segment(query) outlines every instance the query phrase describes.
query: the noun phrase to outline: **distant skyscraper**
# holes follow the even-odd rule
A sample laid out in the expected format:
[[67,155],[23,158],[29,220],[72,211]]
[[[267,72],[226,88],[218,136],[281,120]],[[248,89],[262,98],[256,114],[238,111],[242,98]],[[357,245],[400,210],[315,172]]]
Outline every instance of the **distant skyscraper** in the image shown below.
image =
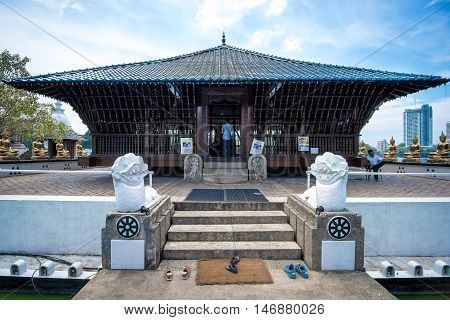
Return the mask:
[[447,121],[446,127],[446,131],[447,141],[450,141],[450,121]]
[[413,137],[415,136],[419,138],[419,143],[423,146],[428,146],[432,145],[432,130],[433,126],[432,113],[432,107],[427,104],[421,106],[421,108],[415,109],[406,109],[403,114],[403,120],[404,142],[407,146],[412,144]]
[[387,149],[388,145],[387,141],[388,140],[384,139],[380,141],[377,141],[377,151],[383,152]]

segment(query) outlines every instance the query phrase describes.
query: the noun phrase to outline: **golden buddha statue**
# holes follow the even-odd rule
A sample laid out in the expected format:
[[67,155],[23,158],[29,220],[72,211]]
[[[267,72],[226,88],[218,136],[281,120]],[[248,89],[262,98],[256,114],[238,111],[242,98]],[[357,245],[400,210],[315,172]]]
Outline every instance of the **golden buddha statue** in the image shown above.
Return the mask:
[[429,153],[428,162],[433,163],[439,163],[450,164],[450,156],[449,143],[447,142],[447,138],[443,131],[439,137],[440,142],[438,144],[436,152]]
[[410,152],[409,153],[405,153],[404,156],[403,162],[409,162],[420,163],[420,153],[421,147],[419,143],[418,144],[418,139],[415,135],[413,138],[412,144],[409,149],[410,149]]
[[63,143],[61,139],[57,139],[56,142],[56,151],[57,153],[55,159],[59,159],[57,160],[64,159],[70,159],[70,152],[64,149],[64,147]]
[[43,144],[41,141],[41,139],[38,135],[33,142],[32,145],[32,155],[31,159],[34,160],[45,160],[49,159],[48,152],[45,148],[44,150]]
[[363,140],[361,140],[360,149],[360,156],[364,158],[365,158],[366,154],[366,149],[365,144]]
[[8,133],[5,129],[2,134],[0,140],[0,160],[18,160],[19,158],[18,154],[18,150],[11,148],[10,140],[9,139]]
[[78,140],[76,143],[76,153],[78,158],[82,157],[86,157],[87,155],[82,145],[82,141],[83,140],[79,139]]
[[389,151],[383,154],[385,155],[383,157],[385,161],[396,162],[398,161],[397,156],[397,147],[395,144],[395,140],[392,136],[389,142],[390,142]]

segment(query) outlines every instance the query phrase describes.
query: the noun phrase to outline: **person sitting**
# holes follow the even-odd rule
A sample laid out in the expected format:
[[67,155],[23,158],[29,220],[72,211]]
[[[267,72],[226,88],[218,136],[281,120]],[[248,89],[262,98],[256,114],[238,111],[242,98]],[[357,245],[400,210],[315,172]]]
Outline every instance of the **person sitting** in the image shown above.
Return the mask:
[[221,128],[223,144],[223,153],[224,157],[231,157],[232,155],[232,141],[233,125],[231,124],[229,119],[227,119],[225,124],[223,124]]
[[[366,160],[367,158],[368,163],[367,170],[372,169],[373,172],[378,172],[379,170],[385,163],[382,158],[379,155],[375,154],[373,150],[368,150],[368,154]],[[375,182],[376,181],[378,181],[378,175],[374,175]]]

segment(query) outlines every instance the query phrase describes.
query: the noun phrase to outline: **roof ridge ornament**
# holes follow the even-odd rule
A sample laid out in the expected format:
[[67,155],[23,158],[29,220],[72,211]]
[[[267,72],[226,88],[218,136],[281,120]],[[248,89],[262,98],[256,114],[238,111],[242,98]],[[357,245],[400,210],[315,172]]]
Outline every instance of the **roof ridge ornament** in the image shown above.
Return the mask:
[[225,33],[223,30],[222,39],[222,45],[225,45],[226,44],[226,40]]

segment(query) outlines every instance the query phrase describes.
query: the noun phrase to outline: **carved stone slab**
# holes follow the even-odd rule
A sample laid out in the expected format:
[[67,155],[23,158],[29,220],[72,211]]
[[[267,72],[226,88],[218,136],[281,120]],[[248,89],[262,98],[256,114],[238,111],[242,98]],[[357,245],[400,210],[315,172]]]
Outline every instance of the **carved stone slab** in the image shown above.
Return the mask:
[[249,177],[249,181],[262,181],[267,179],[267,161],[264,155],[253,155],[249,157],[248,163]]
[[203,159],[197,154],[190,154],[192,155],[187,155],[184,160],[184,180],[191,181],[202,181],[203,177]]

